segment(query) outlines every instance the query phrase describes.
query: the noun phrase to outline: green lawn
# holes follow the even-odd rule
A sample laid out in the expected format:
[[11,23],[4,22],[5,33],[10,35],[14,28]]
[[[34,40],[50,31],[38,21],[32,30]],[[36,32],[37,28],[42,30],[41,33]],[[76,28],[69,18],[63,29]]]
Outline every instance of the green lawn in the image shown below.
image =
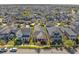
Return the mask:
[[11,40],[6,44],[9,45],[13,45],[14,47],[15,42],[12,40]]

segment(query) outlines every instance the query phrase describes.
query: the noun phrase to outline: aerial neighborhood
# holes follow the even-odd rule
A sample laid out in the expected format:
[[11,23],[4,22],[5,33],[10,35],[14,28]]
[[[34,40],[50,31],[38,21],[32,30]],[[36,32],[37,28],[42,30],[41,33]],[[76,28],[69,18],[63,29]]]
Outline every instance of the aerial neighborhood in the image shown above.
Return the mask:
[[54,48],[59,48],[63,49],[63,47],[66,49],[73,49],[78,48],[79,44],[79,6],[75,5],[68,6],[64,5],[0,5],[0,51],[4,50],[1,48],[12,48],[10,51],[12,52],[17,50],[15,49],[13,49],[14,47],[20,49],[34,48],[38,49],[42,49],[47,48],[45,49],[56,47]]

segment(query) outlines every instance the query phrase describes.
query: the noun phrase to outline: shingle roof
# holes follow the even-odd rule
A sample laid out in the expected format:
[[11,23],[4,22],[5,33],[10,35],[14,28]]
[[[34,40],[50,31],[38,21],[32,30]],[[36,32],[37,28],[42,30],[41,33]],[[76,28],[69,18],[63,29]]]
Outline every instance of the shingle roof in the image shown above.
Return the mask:
[[11,30],[10,29],[6,29],[0,32],[1,34],[5,34],[10,33]]
[[38,39],[46,39],[45,36],[45,34],[42,28],[40,27],[42,26],[36,25],[34,28],[34,36]]
[[21,31],[23,35],[30,35],[30,30],[31,32],[30,28],[22,28]]
[[37,35],[37,39],[46,39],[46,37],[44,33],[42,32],[41,32]]
[[62,32],[67,32],[69,36],[70,35],[78,35],[76,33],[69,28],[65,28],[64,27],[60,28]]
[[42,31],[42,28],[38,25],[37,24],[34,28],[35,31]]
[[61,34],[60,30],[58,29],[60,28],[54,27],[47,27],[47,29],[50,36],[52,33],[53,32],[59,32]]

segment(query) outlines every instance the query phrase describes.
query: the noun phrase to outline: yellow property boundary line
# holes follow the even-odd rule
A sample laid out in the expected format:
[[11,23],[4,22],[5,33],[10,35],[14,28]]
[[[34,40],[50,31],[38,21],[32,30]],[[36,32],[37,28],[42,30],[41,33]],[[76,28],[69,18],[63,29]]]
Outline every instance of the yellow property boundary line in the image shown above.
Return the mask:
[[[21,49],[22,47],[22,49],[31,48],[29,49],[34,48],[50,48],[50,46],[46,45],[47,46],[42,46],[30,45],[18,45],[16,46],[15,47]],[[12,48],[15,46],[12,45],[7,45],[3,46],[0,46],[0,48],[7,47],[8,48]]]

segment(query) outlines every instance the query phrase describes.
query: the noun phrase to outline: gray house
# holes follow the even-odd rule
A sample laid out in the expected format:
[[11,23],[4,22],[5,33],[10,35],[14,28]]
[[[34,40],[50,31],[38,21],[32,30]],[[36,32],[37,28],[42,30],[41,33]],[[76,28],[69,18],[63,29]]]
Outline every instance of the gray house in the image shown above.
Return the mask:
[[13,20],[11,15],[7,15],[7,17],[6,15],[2,21],[4,23],[11,24]]
[[58,29],[60,28],[54,27],[47,27],[48,33],[50,37],[52,40],[53,41],[58,41],[62,39],[62,35],[60,34],[62,34],[60,30]]
[[79,35],[79,21],[75,21],[77,22],[74,22],[73,26],[76,28],[72,29]]
[[31,21],[31,19],[27,17],[25,17],[19,16],[15,18],[17,19],[13,22],[18,23],[24,23],[29,24]]
[[77,38],[77,34],[73,31],[71,31],[73,30],[69,28],[65,28],[61,27],[60,29],[68,38],[73,40]]
[[10,31],[12,31],[8,28],[2,28],[4,29],[0,29],[0,39],[2,39],[8,41],[10,36]]
[[41,27],[37,25],[34,27],[34,34],[33,32],[34,36],[34,40],[37,41],[47,41],[47,39],[45,33]]
[[47,39],[44,32],[40,31],[35,31],[34,34],[34,40],[39,41],[47,41]]
[[30,33],[31,29],[29,28],[23,28],[20,30],[18,30],[16,34],[17,38],[21,39],[22,41],[23,39],[28,41],[29,37],[30,37]]

